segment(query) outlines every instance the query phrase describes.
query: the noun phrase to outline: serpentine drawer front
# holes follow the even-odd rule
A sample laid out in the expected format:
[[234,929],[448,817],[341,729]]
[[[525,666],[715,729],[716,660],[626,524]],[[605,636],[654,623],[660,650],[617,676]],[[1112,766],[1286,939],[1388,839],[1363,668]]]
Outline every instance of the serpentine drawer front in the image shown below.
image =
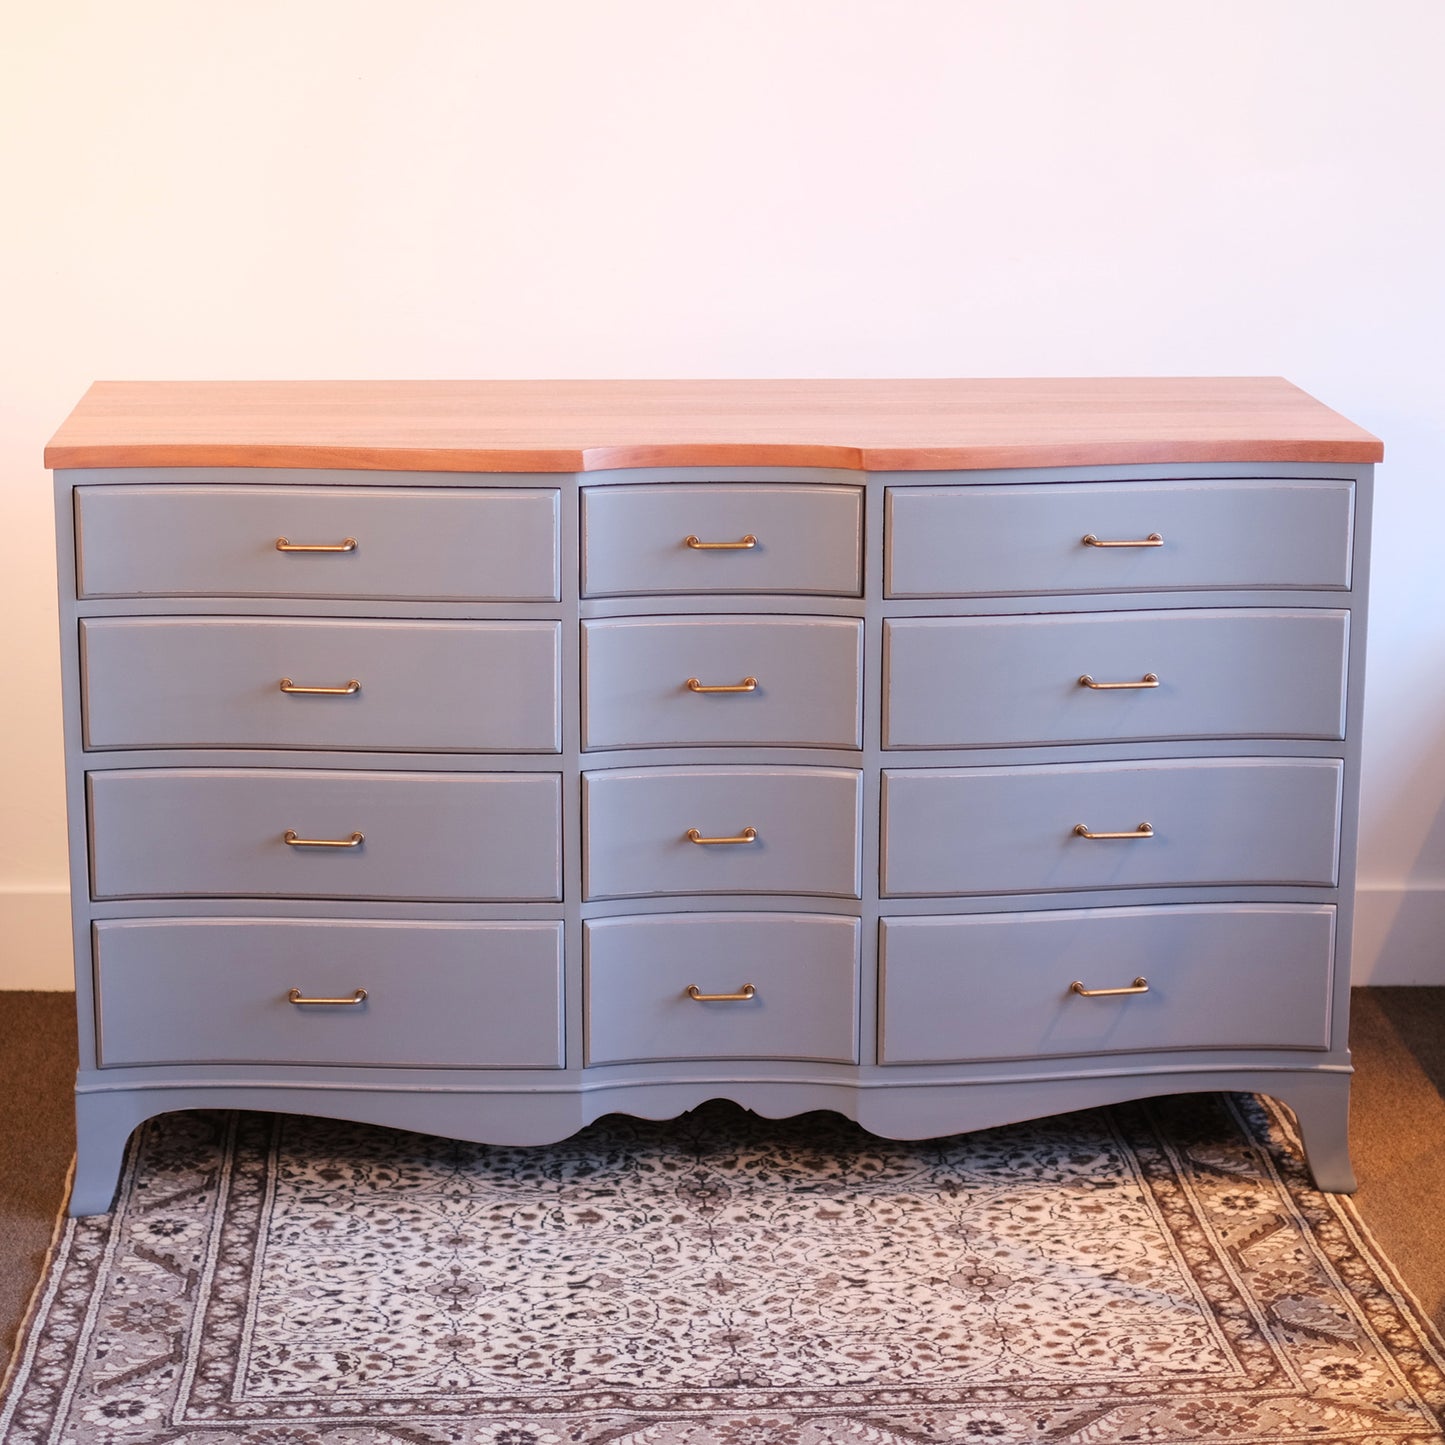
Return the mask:
[[211,768],[120,770],[91,773],[89,781],[93,893],[98,898],[223,896],[558,901],[562,892],[560,776],[553,774],[398,773]]
[[710,484],[699,486],[610,486],[583,489],[583,593],[593,597],[647,593],[755,593],[859,595],[861,591],[862,491],[859,487]]
[[80,487],[76,490],[77,566],[82,596],[261,596],[546,601],[559,599],[558,491],[157,485]]
[[1329,1044],[1329,1005],[1335,920],[1333,908],[1279,905],[1201,905],[883,920],[881,945],[880,1062],[898,1064],[1245,1046],[1324,1050]]
[[1332,760],[1211,758],[1207,759],[942,770],[884,770],[882,892],[889,896],[995,893],[1151,886],[1254,884],[1333,886],[1337,879],[1342,765]]
[[710,618],[621,619],[583,623],[583,746],[590,749],[656,745],[803,745],[860,748],[863,626],[859,621],[826,618]]
[[559,706],[560,635],[552,622],[443,622],[157,617],[97,619],[82,623],[86,743],[89,748],[222,747],[279,747],[399,750],[556,752],[560,747]]
[[95,927],[101,1056],[102,1065],[257,1062],[460,1067],[561,1067],[561,925],[554,922],[468,923],[322,920],[160,919],[100,921]]
[[1217,610],[1031,617],[899,619],[885,623],[885,745],[894,749],[1185,738],[1286,737],[1337,739],[1343,737],[1348,614],[1337,611]]
[[1278,481],[1079,483],[1058,486],[894,487],[887,494],[887,596],[899,597],[1172,591],[1195,589],[1345,589],[1350,582],[1354,489],[1350,481],[1295,483]]
[[694,913],[593,920],[586,925],[587,1056],[589,1064],[668,1059],[809,1059],[853,1063],[857,1061],[859,924],[856,919],[799,914]]
[[217,1107],[307,1112],[512,1146],[549,1143],[615,1110],[661,1119],[724,1096],[768,1119],[828,1107],[895,1138],[949,1133],[1158,1094],[1218,1089],[1272,1093],[1294,1110],[1318,1184],[1348,1190],[1348,1011],[1374,438],[1279,379],[1041,381],[100,383],[54,439],[80,1064],[73,1213],[107,1209],[129,1130],[159,1110]]
[[583,774],[585,896],[590,899],[671,894],[810,894],[855,898],[860,895],[861,775],[858,771],[815,767],[654,767]]

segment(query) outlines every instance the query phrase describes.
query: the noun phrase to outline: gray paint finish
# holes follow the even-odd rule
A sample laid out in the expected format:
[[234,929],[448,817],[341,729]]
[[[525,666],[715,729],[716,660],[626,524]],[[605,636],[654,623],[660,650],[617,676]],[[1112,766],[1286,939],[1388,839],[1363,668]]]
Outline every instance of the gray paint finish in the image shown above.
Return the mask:
[[[1043,593],[1094,593],[1237,588],[1344,589],[1350,584],[1354,487],[1350,481],[1272,481],[1082,483],[961,487],[891,487],[887,497],[887,596],[900,598]],[[1082,542],[1086,534],[1102,541],[1143,541],[1157,534],[1161,545],[1150,547],[1097,547]]]
[[[855,919],[802,914],[693,913],[593,920],[585,925],[588,1064],[671,1059],[811,1059],[849,1063],[857,1062],[859,922]],[[755,996],[744,1000],[694,1000],[686,991],[691,984],[704,994],[739,993],[750,983]]]
[[[1247,610],[1212,609],[1024,617],[895,619],[884,623],[886,748],[924,748],[1212,737],[1292,737],[1336,740],[1343,737],[1349,613],[1337,610]],[[1153,676],[1158,686],[1135,688],[1085,686],[1084,675],[1099,683],[1136,683]]]
[[[228,896],[467,900],[552,901],[561,899],[561,780],[558,774],[391,773],[333,770],[196,768],[97,771],[89,779],[93,895],[98,899]],[[353,847],[307,847],[285,842],[288,830],[307,841],[344,842],[361,833],[363,842]]]
[[[82,596],[244,596],[553,601],[559,599],[558,491],[220,486],[161,485],[79,487],[76,491],[77,565]],[[306,545],[357,544],[349,553],[281,552],[277,540]]]
[[[561,1066],[562,925],[558,922],[470,923],[216,918],[97,921],[95,931],[102,1066],[238,1061],[469,1068],[525,1067],[555,1069]],[[350,997],[363,988],[367,997],[358,1005],[300,1005],[287,1000],[292,987],[308,997]]]
[[[858,486],[710,484],[699,485],[583,487],[583,595],[764,593],[857,595],[861,592],[862,489]],[[685,541],[690,535],[703,543],[736,543],[753,536],[754,546],[690,548]]]
[[[711,617],[707,618],[635,618],[583,622],[583,746],[591,750],[635,746],[764,745],[854,748],[861,746],[862,622],[834,618]],[[705,686],[738,686],[751,679],[757,687],[744,693],[701,693],[687,688],[690,678]]]
[[[542,1142],[615,1109],[662,1117],[721,1094],[771,1117],[827,1106],[896,1137],[951,1133],[1037,1114],[1193,1088],[1265,1090],[1296,1110],[1316,1180],[1325,1188],[1353,1188],[1347,1151],[1349,1056],[1346,1046],[1371,469],[1303,464],[1195,465],[1173,468],[1162,485],[1158,467],[862,475],[800,468],[632,469],[583,477],[182,468],[61,473],[56,482],[81,1069],[76,1087],[79,1142],[72,1213],[108,1206],[128,1129],[165,1108],[234,1107],[309,1111],[505,1144]],[[1001,745],[929,744],[929,751],[882,749],[884,626],[918,620],[1088,618],[1203,611],[1280,614],[1280,601],[1309,622],[1342,616],[1346,737],[1217,733],[1130,742],[1049,740],[1026,732]],[[1117,915],[1125,908],[1256,907],[1334,910],[1333,970],[1301,944],[1302,971],[1282,970],[1269,986],[1296,987],[1293,1015],[1308,1024],[1307,1035],[1275,1031],[1272,1043],[1221,1001],[1242,996],[1218,986],[1227,955],[1186,967],[1183,952],[1169,994],[1183,988],[1192,1014],[1230,1028],[1204,1044],[1197,1033],[1175,1048],[1167,1009],[1162,1029],[1083,1040],[1092,1051],[959,1057],[956,1045],[945,1062],[878,1062],[880,919],[980,921],[1025,908],[1053,922],[1062,911]],[[342,594],[211,594],[207,576],[190,575],[186,597],[166,592],[164,557],[135,596],[77,599],[74,488],[174,487],[334,494],[517,492],[556,495],[559,600],[486,600],[497,589],[481,569],[446,582],[479,600],[438,596],[422,558],[391,601]],[[862,629],[861,747],[829,747],[820,732],[784,746],[732,734],[703,743],[633,744],[612,752],[583,752],[582,624],[638,619],[807,621],[819,615]],[[89,894],[89,778],[115,773],[169,772],[210,778],[251,771],[286,777],[284,798],[332,810],[323,815],[343,832],[354,793],[347,775],[393,776],[429,784],[356,854],[312,855],[336,877],[343,862],[362,863],[382,839],[420,841],[393,848],[367,894],[228,894],[254,883],[243,859],[223,862],[196,886],[215,891],[94,901]],[[1266,839],[1238,845],[1260,867],[1252,882],[1129,881],[1128,850],[1150,848],[1177,861],[1207,841],[1195,837],[1181,855],[1178,836],[1097,844],[1119,850],[1089,878],[1007,872],[1003,888],[976,892],[1010,843],[970,811],[909,839],[882,817],[883,773],[929,775],[916,785],[931,792],[946,773],[1054,769],[1061,776],[1091,771],[1195,767],[1176,800],[1218,837],[1216,859],[1254,822],[1245,798],[1237,812],[1217,797],[1211,765],[1320,770],[1278,788],[1276,778],[1260,794],[1271,816]],[[544,922],[567,941],[559,983],[521,966],[496,976],[480,990],[489,1030],[517,1023],[526,1046],[477,1059],[486,1030],[448,1054],[426,1046],[448,999],[447,1020],[474,1017],[472,976],[427,943],[378,950],[381,963],[405,955],[413,973],[405,980],[408,1003],[404,1021],[389,974],[380,998],[406,1047],[359,1028],[373,1009],[316,1009],[313,1022],[331,1015],[339,1032],[303,1060],[289,1038],[253,1013],[217,1046],[205,1018],[207,961],[169,942],[171,926],[312,925],[298,962],[328,956],[314,940],[334,929]],[[1061,515],[1076,501],[1149,500],[1148,493],[1183,482],[1216,505],[1213,528],[1226,541],[1258,489],[1297,492],[1336,519],[1326,546],[1304,552],[1329,563],[1318,575],[1263,565],[1294,553],[1290,535],[1239,536],[1247,571],[1191,572],[1195,542],[1171,523],[1164,549],[1083,552],[1078,563],[1108,570],[1109,588],[1095,591],[1076,577],[1030,572],[1033,526],[976,539],[957,510],[936,539],[943,552],[995,553],[1039,591],[986,593],[978,570],[943,594],[892,603],[883,594],[887,489],[943,488],[951,498],[1020,487]],[[653,591],[582,598],[580,525],[601,490],[636,491],[635,506],[675,527],[669,500],[687,490],[737,489],[723,498],[718,521],[734,520],[744,491],[835,490],[862,496],[862,594],[787,590],[851,582],[856,573],[858,532],[841,543],[831,523],[816,522],[770,591],[730,590],[752,568],[783,556],[772,528],[756,549],[682,555],[678,539],[667,542],[669,563],[700,561],[712,582],[698,591],[689,577],[676,590],[643,554],[625,556],[632,520],[603,547],[593,535],[590,568],[612,566],[601,551],[617,547],[619,586]],[[369,706],[389,687],[383,727],[356,737],[343,727],[329,699],[278,698],[315,731],[258,733],[239,696],[219,706],[210,694],[235,681],[234,659],[217,666],[209,654],[218,630],[181,647],[189,623],[269,626],[288,643],[394,635],[406,685],[392,688],[387,672],[366,678],[361,700]],[[685,962],[698,966],[727,929],[689,930],[700,914],[769,925],[800,917],[857,931],[858,968],[838,962],[741,981],[766,987],[763,1017],[790,1021],[746,1044],[736,1029],[749,1015],[698,1004],[682,1043],[668,1042],[669,950],[645,943],[671,923],[688,939]],[[550,774],[560,799],[561,901],[529,901],[528,884],[504,881],[510,857],[487,866],[480,899],[471,896],[477,870],[464,863],[490,809],[449,780]],[[157,926],[138,936],[137,953],[168,960],[183,980],[173,992],[110,971],[102,1005],[116,1022],[117,990],[130,994],[136,1029],[106,1034],[98,1059],[96,949],[118,961],[111,925]],[[607,1005],[584,976],[585,931],[619,924]],[[177,810],[198,854],[174,859],[183,872],[205,861],[208,788],[179,789]],[[83,747],[82,639],[94,722],[119,709],[145,724],[100,746]],[[971,996],[946,1010],[937,999],[916,1001],[915,1022],[984,1026],[1000,1015]],[[909,849],[930,891],[887,899],[879,895],[880,864],[897,865]],[[629,985],[656,982],[662,1033],[630,1041],[626,1033],[649,1012],[618,1003]],[[679,831],[691,825],[721,833],[765,821],[763,847],[685,845]],[[107,865],[141,868],[125,857],[132,804],[99,821]],[[1239,714],[1258,719],[1257,700],[1242,695],[1268,673],[1249,641],[1234,683]],[[100,667],[105,629],[153,629],[122,666]],[[483,643],[484,624],[527,632],[530,641],[514,657]],[[947,670],[911,686],[918,708],[956,694]],[[587,1007],[608,1008],[598,1048],[640,1063],[586,1055]],[[1099,816],[1099,825],[1132,828],[1143,815],[1135,792],[1088,794],[1128,805],[1123,817]],[[1028,794],[1030,827],[1060,801],[1079,800],[1071,782],[1059,795]],[[1178,571],[1141,591],[1127,573],[1168,558]],[[975,860],[965,878],[946,875],[962,839]],[[1272,857],[1316,881],[1281,881]],[[1010,727],[1031,716],[1015,697],[1005,707]],[[792,773],[836,780],[800,793]],[[431,839],[460,841],[460,852],[433,857]],[[98,564],[94,529],[84,538],[85,567]],[[320,564],[359,562],[363,552],[310,558]],[[593,882],[617,891],[584,896],[584,863]],[[450,633],[477,631],[473,641],[453,652]],[[1349,591],[1340,590],[1339,555],[1348,553]],[[900,792],[890,784],[887,813],[895,826]],[[319,793],[301,786],[309,774],[329,782]],[[650,727],[658,715],[647,704],[634,715]],[[1018,805],[995,800],[1005,825]],[[649,783],[637,792],[621,785],[631,774]],[[308,657],[321,665],[339,660],[325,649]],[[811,957],[808,947],[789,945],[790,960]],[[1036,965],[1048,951],[1019,944]],[[828,989],[804,987],[803,979],[828,977]],[[764,963],[766,943],[741,956]],[[734,956],[719,948],[719,979]],[[915,723],[891,716],[898,737]],[[316,514],[316,522],[342,521],[341,512]],[[1189,928],[1170,933],[1181,950]]]
[[[1330,981],[1334,954],[1335,910],[1328,906],[1235,904],[883,919],[880,961],[880,1062],[899,1064],[1231,1047],[1326,1049],[1329,1042]],[[1130,987],[1142,976],[1147,993],[1086,998],[1072,991],[1075,980],[1090,989]]]
[[[447,622],[153,617],[93,619],[81,624],[85,734],[90,749],[181,747],[282,747],[338,749],[556,752],[559,748],[560,635],[557,622]],[[343,687],[355,679],[362,685],[354,695],[297,695],[280,691],[283,678],[303,687]]]
[[[1257,884],[1333,886],[1337,878],[1342,765],[1329,759],[1200,759],[1190,760],[969,769],[885,770],[882,885],[884,895],[958,895],[1103,888]],[[1074,831],[1082,824],[1095,833],[1133,833],[1147,822],[1153,836],[1106,839],[1081,837]]]

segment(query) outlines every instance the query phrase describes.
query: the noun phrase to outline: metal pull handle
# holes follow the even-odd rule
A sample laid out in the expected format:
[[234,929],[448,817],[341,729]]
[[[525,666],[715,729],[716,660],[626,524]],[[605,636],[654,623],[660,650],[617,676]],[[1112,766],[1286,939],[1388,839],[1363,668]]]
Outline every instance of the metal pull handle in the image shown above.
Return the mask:
[[1070,991],[1080,996],[1088,997],[1118,996],[1147,993],[1150,988],[1147,979],[1138,975],[1133,981],[1132,985],[1125,987],[1094,989],[1087,988],[1081,981],[1076,980],[1070,983]]
[[734,993],[708,994],[702,993],[696,984],[689,984],[685,991],[688,997],[697,1001],[748,1001],[753,999],[757,993],[754,985],[746,982],[739,991]]
[[1074,827],[1073,833],[1082,838],[1098,840],[1138,840],[1153,837],[1154,831],[1151,824],[1147,821],[1140,824],[1136,830],[1121,832],[1100,832],[1090,831],[1086,824],[1080,823]]
[[360,680],[351,679],[344,686],[336,687],[299,686],[287,677],[283,677],[280,681],[280,692],[291,694],[341,696],[358,694],[361,689]]
[[1150,671],[1137,681],[1105,682],[1096,681],[1090,674],[1082,674],[1078,679],[1079,685],[1096,690],[1123,690],[1155,688],[1161,685],[1158,676]]
[[291,988],[286,995],[290,1003],[298,1005],[354,1006],[362,1003],[368,998],[368,991],[363,988],[356,988],[351,997],[315,997],[303,996],[299,989]]
[[723,837],[703,837],[696,828],[689,828],[684,836],[691,843],[703,845],[727,845],[750,844],[757,840],[757,830],[752,827],[746,827],[737,836]]
[[757,546],[758,540],[753,534],[747,534],[737,541],[729,542],[704,542],[694,535],[689,535],[683,539],[684,545],[691,549],[698,550],[742,550],[751,549]]
[[341,543],[313,544],[303,544],[293,543],[284,537],[277,537],[275,544],[276,550],[283,552],[310,553],[347,553],[354,552],[358,545],[356,537],[347,537]]
[[364,843],[364,834],[355,831],[348,839],[305,839],[300,837],[292,830],[287,829],[283,834],[283,840],[288,846],[297,847],[336,848],[354,848]]
[[752,693],[758,688],[758,680],[750,675],[737,684],[713,685],[704,685],[697,677],[691,677],[686,680],[686,687],[690,692],[707,694],[728,693]]
[[1091,533],[1083,536],[1081,540],[1084,545],[1101,548],[1133,548],[1162,546],[1164,540],[1161,534],[1151,532],[1145,539],[1103,540]]

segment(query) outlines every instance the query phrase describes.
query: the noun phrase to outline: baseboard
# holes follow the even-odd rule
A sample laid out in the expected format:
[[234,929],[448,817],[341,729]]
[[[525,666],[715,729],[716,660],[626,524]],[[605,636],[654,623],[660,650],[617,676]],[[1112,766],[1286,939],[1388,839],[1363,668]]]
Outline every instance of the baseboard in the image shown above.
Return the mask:
[[1357,888],[1352,981],[1355,985],[1445,985],[1445,886],[1403,888],[1362,884]]
[[0,889],[0,990],[73,990],[73,980],[70,903],[68,890],[63,887],[44,889]]
[[[1445,985],[1445,887],[1414,888],[1362,885],[1357,892],[1352,981],[1357,985]],[[0,890],[0,990],[68,990],[73,989],[69,897],[64,889]]]

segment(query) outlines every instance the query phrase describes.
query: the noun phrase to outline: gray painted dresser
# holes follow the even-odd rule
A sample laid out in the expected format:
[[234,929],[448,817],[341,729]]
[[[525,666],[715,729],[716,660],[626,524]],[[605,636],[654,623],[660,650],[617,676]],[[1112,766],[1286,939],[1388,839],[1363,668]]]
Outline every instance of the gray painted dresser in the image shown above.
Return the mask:
[[108,1209],[128,1133],[149,1115],[193,1106],[293,1110],[506,1144],[552,1142],[608,1111],[667,1117],[721,1095],[768,1116],[834,1108],[884,1136],[933,1136],[1153,1094],[1218,1089],[1265,1091],[1295,1110],[1319,1186],[1349,1190],[1347,1020],[1372,437],[1278,379],[1056,382],[98,384],[54,438],[80,1043],[75,1214]]

